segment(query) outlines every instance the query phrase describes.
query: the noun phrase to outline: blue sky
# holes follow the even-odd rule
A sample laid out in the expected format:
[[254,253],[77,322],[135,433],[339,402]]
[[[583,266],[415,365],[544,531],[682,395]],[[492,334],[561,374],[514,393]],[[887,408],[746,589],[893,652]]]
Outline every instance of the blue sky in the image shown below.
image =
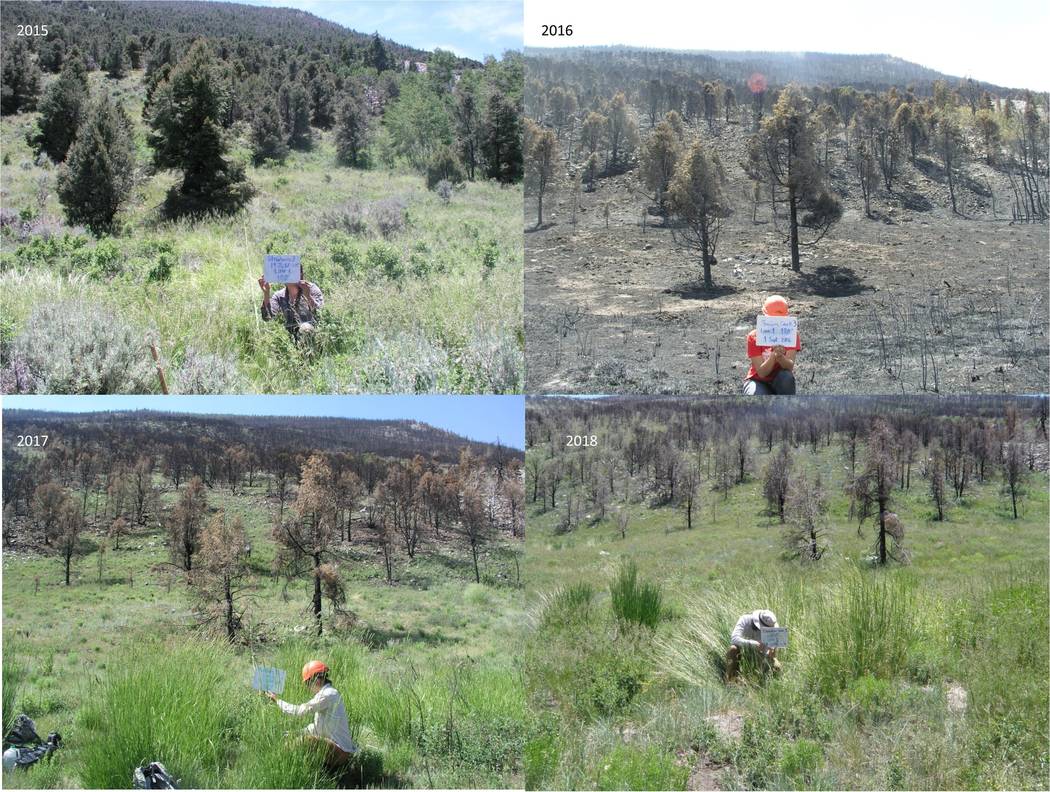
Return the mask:
[[2,399],[2,409],[32,409],[71,412],[150,409],[174,412],[306,416],[329,416],[378,419],[409,419],[421,421],[475,440],[494,442],[498,439],[504,444],[519,449],[524,449],[524,397],[518,396],[31,396],[23,397],[9,396]]
[[430,51],[439,48],[479,60],[486,54],[499,57],[508,49],[521,50],[523,40],[523,0],[466,0],[454,2],[447,0],[240,0],[252,5],[296,8],[360,32],[370,34],[377,31],[383,36],[399,43]]

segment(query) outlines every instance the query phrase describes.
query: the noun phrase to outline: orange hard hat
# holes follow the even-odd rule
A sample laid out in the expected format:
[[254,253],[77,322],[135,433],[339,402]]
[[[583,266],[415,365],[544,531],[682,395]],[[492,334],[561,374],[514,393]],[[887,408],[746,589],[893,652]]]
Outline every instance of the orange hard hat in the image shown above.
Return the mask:
[[326,673],[330,670],[324,663],[318,660],[311,660],[304,665],[302,671],[302,679],[305,684],[307,682],[312,678],[318,674],[322,673]]
[[788,303],[782,296],[776,295],[772,295],[766,299],[763,305],[763,313],[768,316],[788,316]]

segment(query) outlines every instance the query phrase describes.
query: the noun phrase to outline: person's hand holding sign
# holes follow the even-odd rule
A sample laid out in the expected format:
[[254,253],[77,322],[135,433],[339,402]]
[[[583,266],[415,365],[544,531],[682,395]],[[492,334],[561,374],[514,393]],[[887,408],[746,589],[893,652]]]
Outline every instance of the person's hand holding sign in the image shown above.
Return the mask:
[[[314,295],[310,293],[310,285],[306,281],[299,279],[299,294],[307,298],[307,302],[311,308],[318,308],[314,302]],[[300,272],[298,277],[302,278],[302,273]]]
[[258,282],[264,294],[268,297],[270,293],[270,285],[264,276],[260,276]]

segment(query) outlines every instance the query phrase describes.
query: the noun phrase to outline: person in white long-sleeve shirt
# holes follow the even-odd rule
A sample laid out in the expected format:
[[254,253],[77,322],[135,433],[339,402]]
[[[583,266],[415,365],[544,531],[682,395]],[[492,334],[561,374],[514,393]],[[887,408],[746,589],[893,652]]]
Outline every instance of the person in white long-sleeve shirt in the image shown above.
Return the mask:
[[776,649],[761,643],[761,627],[779,627],[775,614],[771,611],[760,609],[740,616],[732,632],[726,658],[726,681],[734,681],[739,673],[740,658],[744,652],[753,653],[757,660],[762,661],[776,673],[780,673],[781,665],[776,658]]
[[286,714],[297,717],[313,714],[313,720],[302,732],[307,739],[322,743],[326,751],[326,765],[333,769],[345,765],[358,750],[351,736],[345,706],[341,695],[328,679],[329,668],[319,660],[312,660],[303,667],[302,680],[313,695],[309,701],[299,705],[291,704],[280,699],[273,693],[266,694]]

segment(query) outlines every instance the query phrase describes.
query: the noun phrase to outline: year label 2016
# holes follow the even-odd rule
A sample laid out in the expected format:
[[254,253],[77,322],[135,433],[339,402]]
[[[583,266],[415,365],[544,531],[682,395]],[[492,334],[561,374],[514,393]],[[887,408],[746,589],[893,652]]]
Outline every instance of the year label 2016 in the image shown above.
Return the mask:
[[566,25],[548,25],[542,25],[542,36],[563,36],[568,37],[573,35],[572,24]]

